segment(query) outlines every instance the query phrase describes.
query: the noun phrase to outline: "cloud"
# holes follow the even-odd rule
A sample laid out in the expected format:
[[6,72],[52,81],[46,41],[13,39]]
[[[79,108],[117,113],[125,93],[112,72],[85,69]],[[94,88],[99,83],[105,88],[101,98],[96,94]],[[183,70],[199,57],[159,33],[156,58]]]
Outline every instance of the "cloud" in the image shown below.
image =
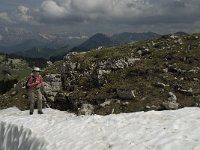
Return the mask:
[[7,12],[0,12],[0,21],[6,22],[7,23],[11,23],[12,21],[9,16]]
[[22,6],[18,6],[17,8],[18,12],[18,16],[19,20],[23,22],[27,22],[31,20],[33,20],[33,16],[30,15],[29,12],[30,11],[29,8],[21,5]]
[[16,6],[14,10],[13,8],[13,11],[4,12],[0,12],[0,22],[4,24],[9,24],[11,25],[16,24],[14,25],[24,23],[33,24],[37,21],[34,20],[34,15],[35,15],[32,10],[32,13],[29,8],[22,5],[18,6]]
[[163,0],[119,0],[46,0],[41,3],[40,12],[42,15],[41,21],[42,20],[54,23],[57,19],[57,23],[64,22],[62,23],[71,22],[83,23],[98,22],[107,22],[117,24],[115,23],[128,24],[135,24],[139,23],[143,24],[156,23],[190,22],[190,21],[194,22],[198,20],[199,14],[199,10],[200,2],[197,0],[167,0],[169,1]]
[[[142,15],[148,15],[150,11],[152,15],[152,13],[157,13],[153,10],[149,8],[153,7],[148,3],[143,0],[122,0],[124,1],[118,0],[83,0],[45,0],[41,5],[41,9],[40,9],[44,16],[45,17],[52,19],[61,19],[77,21],[96,21],[100,19],[108,21],[112,21],[112,19],[119,19],[123,20],[123,18],[138,17]],[[144,9],[148,9],[148,11],[143,11]]]
[[[7,25],[12,24],[25,27],[32,29],[49,32],[49,30],[61,31],[62,30],[77,32],[82,31],[86,31],[90,33],[90,31],[97,32],[109,32],[130,31],[130,30],[139,32],[146,30],[152,31],[163,30],[176,30],[180,28],[182,30],[199,30],[198,26],[200,21],[200,0],[36,0],[32,1],[22,0],[17,1],[15,0],[1,0],[4,1],[0,8],[2,12],[0,12],[0,24],[3,23]],[[39,28],[36,26],[41,25]]]
[[55,1],[44,1],[41,5],[43,15],[46,17],[53,18],[61,18],[65,16],[66,14],[66,8],[65,8]]
[[67,38],[71,40],[72,39],[87,39],[89,37],[84,35],[82,36],[70,36]]

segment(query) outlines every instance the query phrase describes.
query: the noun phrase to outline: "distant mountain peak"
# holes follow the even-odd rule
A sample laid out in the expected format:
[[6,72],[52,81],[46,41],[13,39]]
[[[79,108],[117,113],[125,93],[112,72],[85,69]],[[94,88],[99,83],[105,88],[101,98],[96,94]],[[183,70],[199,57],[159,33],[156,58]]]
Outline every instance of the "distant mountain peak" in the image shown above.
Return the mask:
[[173,34],[179,36],[190,35],[188,33],[180,31],[177,32]]
[[75,47],[70,51],[88,51],[88,50],[100,47],[106,47],[113,46],[114,44],[112,40],[106,35],[101,33],[97,33],[91,37],[83,43],[77,47]]

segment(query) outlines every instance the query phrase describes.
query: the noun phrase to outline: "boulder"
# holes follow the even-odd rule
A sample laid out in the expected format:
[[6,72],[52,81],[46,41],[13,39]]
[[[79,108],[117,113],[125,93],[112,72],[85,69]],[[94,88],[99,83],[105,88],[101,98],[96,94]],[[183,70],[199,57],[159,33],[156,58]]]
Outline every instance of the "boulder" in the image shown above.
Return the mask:
[[81,115],[92,115],[94,113],[94,109],[93,105],[89,104],[82,104],[82,107],[78,110],[78,114]]
[[200,95],[198,95],[194,97],[195,99],[195,105],[196,107],[200,107]]
[[174,110],[179,108],[179,104],[175,101],[177,101],[177,98],[175,94],[171,92],[169,92],[168,95],[168,99],[162,103],[162,105],[165,109],[170,110]]
[[127,62],[123,59],[118,59],[120,60],[116,60],[111,66],[112,69],[122,69],[126,67],[128,67],[128,62]]
[[175,103],[177,99],[177,98],[175,94],[171,92],[169,92],[168,95],[169,95],[168,100],[170,102],[174,102]]
[[170,110],[175,110],[179,108],[179,104],[175,102],[163,102],[162,105],[163,105],[165,109]]

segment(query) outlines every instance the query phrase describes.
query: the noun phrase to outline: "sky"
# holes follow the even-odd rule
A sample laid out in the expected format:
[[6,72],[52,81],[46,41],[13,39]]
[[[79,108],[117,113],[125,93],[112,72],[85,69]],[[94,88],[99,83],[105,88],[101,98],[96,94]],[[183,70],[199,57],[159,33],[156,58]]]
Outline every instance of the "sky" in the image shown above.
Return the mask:
[[0,0],[0,28],[18,28],[35,32],[53,33],[62,32],[74,32],[91,34],[99,32],[110,34],[122,32],[146,32],[150,31],[160,33],[162,34],[182,31],[190,33],[199,32],[200,22],[200,0]]

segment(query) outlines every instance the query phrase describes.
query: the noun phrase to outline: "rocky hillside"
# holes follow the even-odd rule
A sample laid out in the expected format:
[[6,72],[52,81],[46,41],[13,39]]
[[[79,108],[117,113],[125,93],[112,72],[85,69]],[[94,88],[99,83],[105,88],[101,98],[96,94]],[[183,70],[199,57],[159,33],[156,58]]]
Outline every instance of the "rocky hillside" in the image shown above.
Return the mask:
[[114,47],[106,49],[94,50],[87,53],[77,53],[68,55],[65,57],[62,75],[63,87],[66,93],[67,98],[75,111],[79,111],[79,108],[88,107],[98,114],[107,114],[114,113],[138,111],[172,109],[176,109],[187,106],[197,106],[200,99],[200,85],[199,81],[200,73],[199,67],[200,59],[200,37],[197,33],[193,35],[180,37],[172,35],[163,36],[157,40],[153,40],[126,45],[119,47]]
[[200,33],[186,36],[167,35],[155,40],[150,40],[116,47],[100,49],[95,49],[88,52],[76,53],[71,53],[65,56],[62,65],[58,63],[56,68],[60,68],[62,69],[51,73],[46,73],[46,85],[44,91],[47,102],[52,108],[56,108],[62,110],[66,110],[75,112],[78,114],[92,114],[92,113],[104,115],[115,113],[156,110],[175,109],[200,105],[200,41]]

